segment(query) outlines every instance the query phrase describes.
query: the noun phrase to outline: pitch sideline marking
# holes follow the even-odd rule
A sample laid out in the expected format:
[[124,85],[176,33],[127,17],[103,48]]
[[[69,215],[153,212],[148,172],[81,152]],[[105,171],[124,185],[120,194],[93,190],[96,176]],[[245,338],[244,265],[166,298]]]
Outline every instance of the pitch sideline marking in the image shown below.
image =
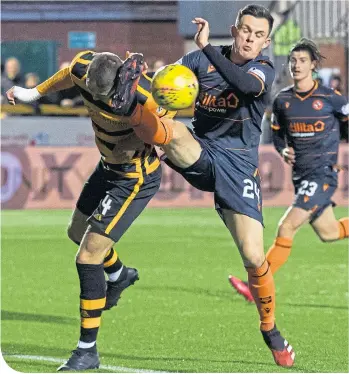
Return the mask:
[[[11,357],[19,359],[27,360],[42,361],[59,363],[63,363],[65,359],[60,359],[52,357],[45,356],[23,355],[9,354],[3,353],[4,360],[7,357]],[[130,368],[120,366],[104,365],[100,365],[99,369],[113,371],[118,371],[132,373],[167,373],[169,372],[161,371],[156,371],[144,369],[140,369]]]

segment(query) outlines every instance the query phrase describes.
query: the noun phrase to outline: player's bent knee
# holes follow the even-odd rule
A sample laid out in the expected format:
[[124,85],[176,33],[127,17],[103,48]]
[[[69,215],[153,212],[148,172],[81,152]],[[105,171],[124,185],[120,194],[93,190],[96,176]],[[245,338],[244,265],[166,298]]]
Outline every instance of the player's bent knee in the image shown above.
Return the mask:
[[67,229],[67,235],[69,239],[75,243],[75,244],[80,245],[82,239],[83,233],[81,236],[81,234],[79,235],[74,228],[73,225],[70,224]]
[[245,260],[244,261],[244,266],[250,268],[257,268],[261,267],[264,262],[264,257],[252,257],[252,258]]
[[283,237],[293,237],[297,230],[297,226],[293,225],[291,221],[282,221],[284,222],[280,222],[278,228],[278,236]]
[[246,250],[242,255],[244,266],[250,268],[258,268],[262,265],[265,260],[265,256],[264,253],[252,253],[250,252],[246,253]]
[[101,233],[95,231],[90,225],[80,245],[80,247],[76,259],[77,263],[84,263],[97,264],[102,263],[105,256],[107,252],[113,245],[114,241],[108,237],[101,234]]

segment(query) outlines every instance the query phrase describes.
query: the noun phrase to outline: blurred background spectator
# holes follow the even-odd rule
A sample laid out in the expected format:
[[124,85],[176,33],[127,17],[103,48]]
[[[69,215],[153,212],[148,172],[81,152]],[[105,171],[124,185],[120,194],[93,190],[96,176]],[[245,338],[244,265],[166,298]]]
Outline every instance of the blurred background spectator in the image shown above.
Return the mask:
[[157,59],[154,63],[152,69],[153,72],[155,72],[160,68],[166,65],[166,63],[164,59]]
[[10,57],[12,58],[9,58],[5,61],[4,74],[11,82],[11,86],[16,85],[23,85],[23,77],[21,73],[21,65],[18,59],[14,57]]
[[341,93],[342,93],[342,81],[340,76],[338,75],[333,75],[330,79],[329,86],[331,89],[336,90]]
[[1,104],[5,102],[5,92],[13,86],[12,82],[5,73],[5,67],[3,63],[1,63]]
[[[40,105],[43,104],[55,104],[56,100],[56,94],[51,94],[46,96],[45,96],[35,101],[30,104],[28,104],[35,108],[35,114],[41,114],[40,111]],[[24,87],[29,89],[34,88],[40,83],[40,79],[38,75],[35,73],[27,73],[24,78]]]
[[12,86],[17,85],[23,86],[24,81],[20,71],[21,67],[19,60],[14,57],[6,59],[4,64],[1,64],[1,103],[3,103],[5,99],[5,95],[6,91],[10,89]]

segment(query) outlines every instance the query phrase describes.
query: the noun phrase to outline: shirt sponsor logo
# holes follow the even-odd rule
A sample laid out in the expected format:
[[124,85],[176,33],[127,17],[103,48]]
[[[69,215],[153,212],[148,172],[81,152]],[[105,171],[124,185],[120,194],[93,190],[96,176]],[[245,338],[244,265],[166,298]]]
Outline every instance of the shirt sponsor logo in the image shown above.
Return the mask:
[[225,96],[221,96],[217,97],[217,96],[206,93],[202,93],[199,97],[199,104],[200,108],[204,109],[210,112],[226,113],[227,109],[233,108],[237,108],[239,101],[238,97],[234,93],[230,93]]
[[325,128],[325,123],[321,121],[316,121],[315,123],[295,122],[291,122],[289,125],[289,130],[291,134],[289,134],[293,137],[309,137],[313,136],[317,133],[319,132],[323,132]]

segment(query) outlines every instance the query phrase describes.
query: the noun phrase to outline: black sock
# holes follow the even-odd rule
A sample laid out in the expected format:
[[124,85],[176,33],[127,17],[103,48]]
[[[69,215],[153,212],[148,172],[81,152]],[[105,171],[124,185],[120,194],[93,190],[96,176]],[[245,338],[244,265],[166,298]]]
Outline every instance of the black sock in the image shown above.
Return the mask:
[[82,264],[76,263],[78,273],[80,282],[80,308],[81,322],[80,337],[78,347],[82,349],[91,349],[95,344],[100,324],[102,311],[105,305],[106,297],[105,281],[103,265]]
[[266,331],[261,331],[263,338],[265,342],[268,346],[270,348],[278,351],[282,351],[285,349],[284,340],[279,331],[275,325],[272,330]]

